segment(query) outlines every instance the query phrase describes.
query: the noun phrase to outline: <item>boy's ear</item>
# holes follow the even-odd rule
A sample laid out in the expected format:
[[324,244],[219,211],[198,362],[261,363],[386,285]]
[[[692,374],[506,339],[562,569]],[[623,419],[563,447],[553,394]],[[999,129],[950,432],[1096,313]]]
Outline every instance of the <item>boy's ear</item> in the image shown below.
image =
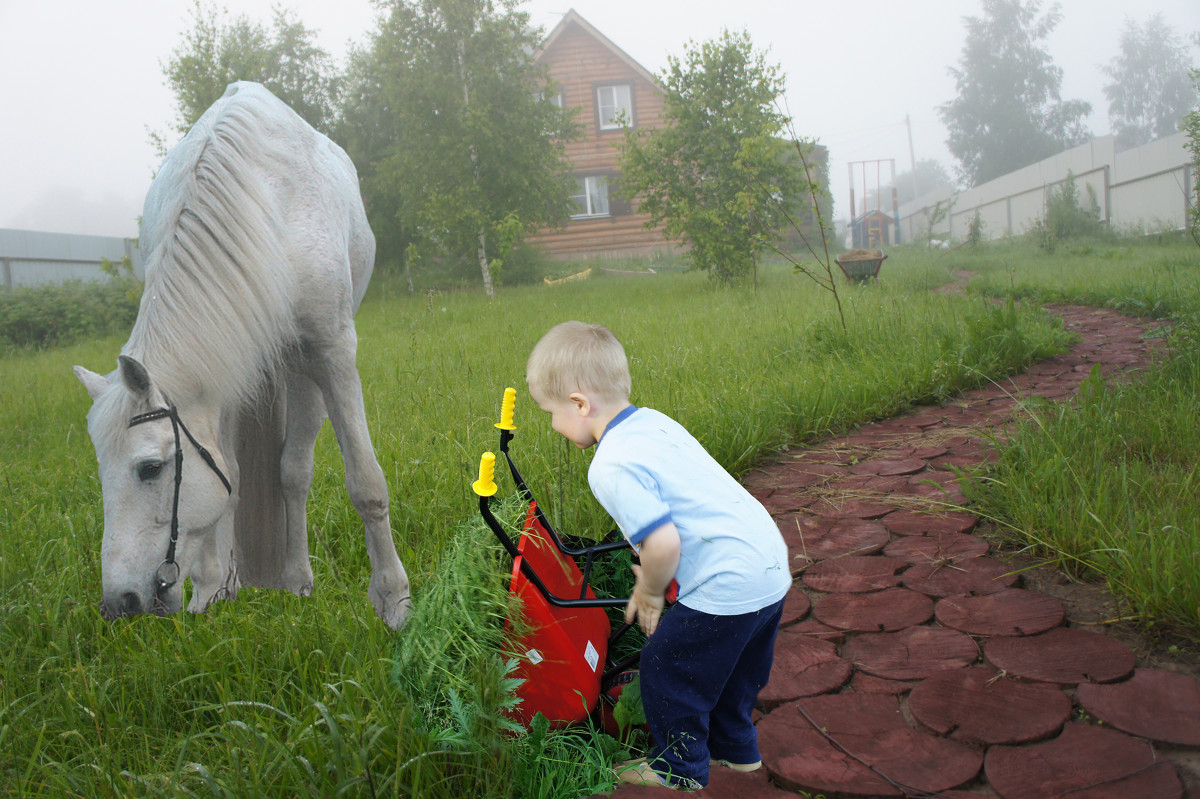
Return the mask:
[[568,395],[568,400],[574,404],[581,416],[586,416],[590,413],[591,407],[590,399],[584,394],[580,392],[574,392]]

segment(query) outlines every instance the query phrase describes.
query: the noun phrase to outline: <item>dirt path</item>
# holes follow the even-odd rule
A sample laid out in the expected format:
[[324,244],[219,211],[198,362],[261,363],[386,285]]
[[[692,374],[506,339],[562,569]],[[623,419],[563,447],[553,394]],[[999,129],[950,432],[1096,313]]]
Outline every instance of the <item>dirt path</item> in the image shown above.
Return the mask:
[[[993,457],[987,434],[1001,434],[1020,398],[1034,395],[1068,401],[1096,363],[1107,376],[1119,377],[1151,365],[1162,340],[1144,336],[1156,323],[1101,309],[1050,307],[1082,340],[1067,354],[1050,359],[996,386],[968,392],[944,406],[926,406],[807,449],[792,450],[748,475],[745,483],[773,514],[790,545],[796,579],[781,626],[771,681],[760,697],[759,737],[765,768],[749,776],[716,767],[702,797],[748,799],[797,795],[852,796],[1200,798],[1200,680],[1194,643],[1175,653],[1121,620],[1121,611],[1102,586],[1076,583],[1057,571],[1012,552],[968,509],[950,507],[965,500],[953,469],[969,469]],[[620,799],[662,794],[662,789],[641,787],[616,790]]]

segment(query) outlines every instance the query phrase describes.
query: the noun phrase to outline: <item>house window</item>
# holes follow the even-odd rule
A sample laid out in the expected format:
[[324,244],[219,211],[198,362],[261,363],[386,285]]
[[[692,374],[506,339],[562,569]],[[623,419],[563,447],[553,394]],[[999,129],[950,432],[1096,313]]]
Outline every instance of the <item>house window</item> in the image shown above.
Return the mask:
[[617,120],[623,116],[625,123],[631,126],[634,124],[630,85],[615,85],[613,86],[602,86],[597,88],[597,105],[600,130],[605,130],[621,128],[621,123]]
[[560,90],[559,92],[551,94],[544,92],[537,92],[535,95],[535,99],[539,101],[547,100],[552,104],[559,108],[564,108],[564,103],[563,94]]
[[571,215],[571,219],[582,219],[609,216],[608,188],[605,176],[595,176],[577,177],[577,189],[572,198],[575,205],[575,210]]

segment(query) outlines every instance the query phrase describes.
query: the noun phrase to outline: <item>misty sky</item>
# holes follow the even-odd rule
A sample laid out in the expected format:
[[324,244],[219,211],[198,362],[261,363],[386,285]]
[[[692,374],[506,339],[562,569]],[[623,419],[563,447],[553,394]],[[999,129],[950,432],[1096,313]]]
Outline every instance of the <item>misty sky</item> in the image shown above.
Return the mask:
[[[168,134],[175,108],[161,68],[190,25],[190,0],[0,0],[0,227],[133,237],[144,197],[158,160],[147,131]],[[689,40],[698,42],[719,36],[722,28],[745,29],[787,76],[786,100],[798,135],[816,138],[831,152],[831,182],[839,219],[848,213],[849,162],[894,159],[898,173],[911,169],[905,116],[910,116],[915,159],[935,159],[954,172],[936,107],[954,97],[955,87],[947,69],[958,64],[965,34],[962,17],[981,14],[979,0],[820,0],[739,0],[730,3],[687,0],[533,0],[522,6],[547,33],[571,7],[654,74],[664,69],[668,55],[682,55]],[[1200,0],[1060,0],[1063,16],[1048,45],[1057,65],[1064,70],[1063,97],[1092,102],[1091,130],[1098,136],[1109,132],[1102,66],[1118,54],[1120,33],[1127,17],[1141,22],[1157,11],[1185,38],[1200,29]],[[375,11],[369,0],[224,0],[232,16],[244,15],[269,25],[273,2],[292,11],[308,27],[318,31],[318,42],[339,60],[374,27]],[[867,169],[866,187],[889,183],[889,165]],[[860,193],[864,177],[860,167],[854,175]],[[1188,51],[1200,66],[1200,49]]]

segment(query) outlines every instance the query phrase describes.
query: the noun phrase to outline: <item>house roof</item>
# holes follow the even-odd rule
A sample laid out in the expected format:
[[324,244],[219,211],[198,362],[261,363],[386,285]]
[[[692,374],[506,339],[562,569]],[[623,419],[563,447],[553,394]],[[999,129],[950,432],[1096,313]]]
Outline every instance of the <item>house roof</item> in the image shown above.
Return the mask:
[[636,72],[640,76],[656,87],[660,85],[652,73],[651,73],[587,21],[573,9],[570,9],[545,39],[540,49],[535,55],[535,60],[540,60],[542,56],[571,25],[577,25],[586,33],[598,41]]

